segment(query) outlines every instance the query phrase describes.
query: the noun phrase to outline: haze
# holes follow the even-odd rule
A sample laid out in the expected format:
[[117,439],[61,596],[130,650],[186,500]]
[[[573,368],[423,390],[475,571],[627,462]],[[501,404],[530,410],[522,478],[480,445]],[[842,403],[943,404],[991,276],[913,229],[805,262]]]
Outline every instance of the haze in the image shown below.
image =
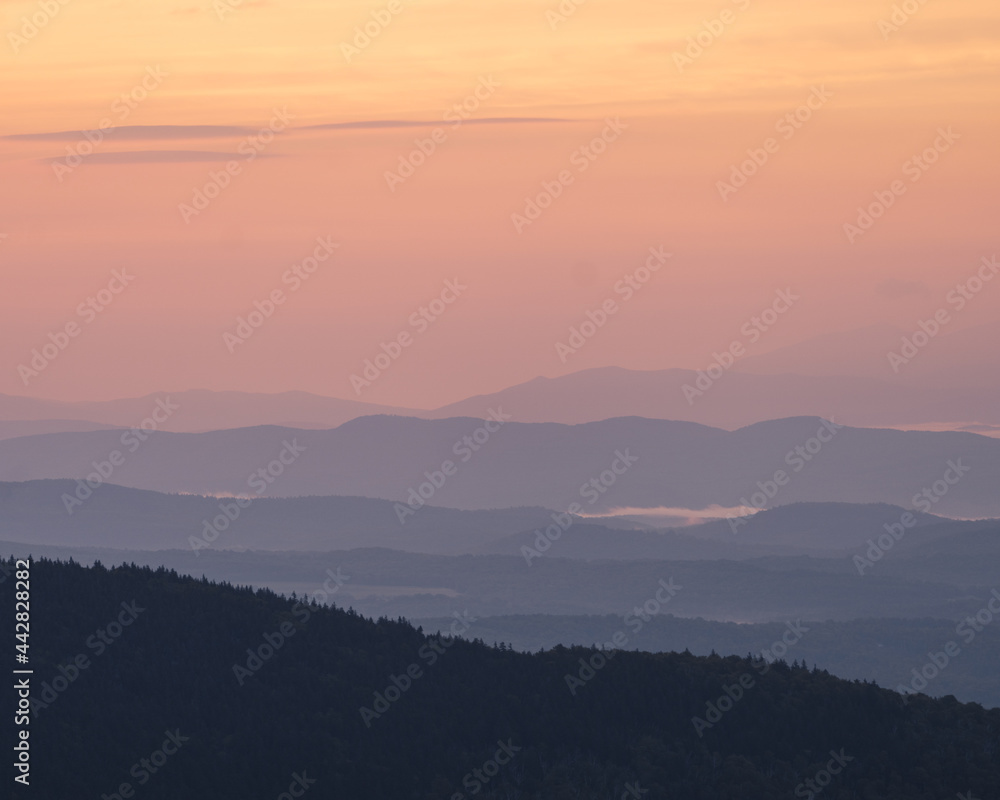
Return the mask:
[[[107,2],[65,5],[34,38],[16,38],[34,3],[0,3],[4,38],[0,130],[0,262],[3,266],[0,392],[68,400],[100,399],[193,388],[277,391],[293,389],[412,408],[430,408],[533,378],[600,366],[702,369],[786,288],[802,298],[747,351],[761,354],[825,334],[885,326],[895,342],[947,304],[947,294],[976,275],[996,248],[997,22],[986,0],[927,4],[896,30],[880,29],[892,6],[866,3],[589,2],[558,22],[556,2],[405,3],[366,48],[344,51],[378,7],[360,2],[229,5],[165,1],[152,10]],[[26,382],[17,368],[77,315],[76,307],[108,284],[113,268],[136,276],[51,365]],[[350,379],[402,331],[415,332],[408,318],[440,294],[448,278],[468,287],[377,380],[357,392]],[[997,280],[951,317],[946,332],[974,330],[997,319]],[[619,309],[580,351],[562,360],[554,347],[610,297]],[[233,353],[222,337],[277,288],[287,301]],[[185,220],[179,208],[234,158],[241,171],[206,208]],[[844,228],[896,180],[907,189],[853,244]],[[613,288],[658,246],[673,256],[628,301]],[[438,126],[445,137],[411,176],[390,189],[386,175]],[[893,378],[881,340],[833,370]],[[321,236],[340,245],[295,292],[281,276],[313,252]],[[735,194],[717,186],[770,137],[778,148]],[[564,170],[574,179],[529,226],[511,221]],[[115,126],[76,167],[56,173],[54,165],[108,117]],[[725,10],[730,23],[690,64],[674,56]],[[978,333],[959,349],[971,364],[986,357],[996,337]],[[283,108],[292,117],[267,144],[245,144]],[[478,89],[480,95],[459,127],[443,119]],[[614,139],[593,159],[578,150],[609,129]],[[926,170],[905,163],[938,142],[938,154]],[[813,97],[807,121],[776,127]],[[989,384],[994,377],[962,375],[955,380]]]

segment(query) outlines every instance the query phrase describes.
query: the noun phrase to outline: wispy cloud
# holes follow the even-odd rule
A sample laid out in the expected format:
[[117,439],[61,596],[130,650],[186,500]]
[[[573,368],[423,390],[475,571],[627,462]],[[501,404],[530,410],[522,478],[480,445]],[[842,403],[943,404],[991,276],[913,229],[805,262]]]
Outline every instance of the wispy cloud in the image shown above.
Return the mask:
[[[442,125],[442,120],[378,120],[320,124],[303,127],[299,130],[378,129],[393,128],[434,127]],[[489,118],[469,119],[463,120],[463,125],[527,124],[532,123],[557,123],[578,122],[583,120],[559,118],[537,117],[493,117]]]
[[[208,138],[224,138],[254,136],[260,132],[259,126],[208,125],[134,125],[109,128],[101,132],[106,136],[122,141],[186,140]],[[317,124],[290,129],[291,131],[322,130],[351,130],[432,127],[441,125],[443,121],[439,120],[374,120]],[[39,132],[3,135],[0,139],[16,141],[77,141],[88,133],[96,135],[98,131],[69,130],[52,132]],[[540,117],[495,117],[463,120],[463,125],[531,124],[582,122],[586,120]]]
[[[246,160],[246,155],[230,152],[172,150],[152,150],[148,151],[133,151],[98,153],[87,156],[86,164],[114,164],[159,163],[212,162],[223,162],[233,160]],[[41,159],[45,163],[52,163],[62,161],[61,157],[55,158]],[[279,157],[274,154],[257,154],[257,158]]]
[[[220,125],[132,125],[109,128],[103,131],[104,136],[112,136],[117,140],[180,140],[204,138],[242,137],[259,133],[259,128],[244,126]],[[76,141],[88,133],[94,134],[98,132],[77,130],[73,131],[43,132],[5,135],[0,138],[8,140],[35,141]]]

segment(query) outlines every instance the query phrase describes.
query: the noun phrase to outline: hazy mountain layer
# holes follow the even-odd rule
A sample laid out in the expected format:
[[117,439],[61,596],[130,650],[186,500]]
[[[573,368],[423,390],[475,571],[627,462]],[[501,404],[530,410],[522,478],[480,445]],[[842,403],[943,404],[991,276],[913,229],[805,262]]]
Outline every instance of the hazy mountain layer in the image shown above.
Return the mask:
[[527,424],[508,418],[505,410],[496,408],[487,420],[459,418],[433,421],[385,416],[359,418],[332,430],[298,430],[270,427],[246,428],[197,434],[102,431],[40,435],[0,441],[0,480],[15,481],[66,477],[172,492],[244,494],[250,496],[351,495],[397,500],[408,505],[397,510],[406,521],[418,516],[422,503],[468,509],[537,506],[585,514],[623,507],[700,509],[713,505],[766,507],[804,501],[888,503],[919,511],[958,517],[1000,517],[1000,440],[966,433],[843,428],[813,417],[769,421],[731,432],[684,422],[623,418],[581,425]]

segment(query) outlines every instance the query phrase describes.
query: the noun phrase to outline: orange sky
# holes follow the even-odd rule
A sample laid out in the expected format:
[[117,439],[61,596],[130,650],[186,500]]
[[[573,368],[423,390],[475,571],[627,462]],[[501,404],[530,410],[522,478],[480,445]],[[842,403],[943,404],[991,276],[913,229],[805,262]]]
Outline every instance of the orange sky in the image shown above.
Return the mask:
[[[188,388],[309,391],[354,398],[350,376],[402,331],[417,334],[400,359],[360,396],[375,402],[430,407],[533,377],[606,364],[645,368],[702,366],[785,286],[801,294],[802,301],[755,346],[758,353],[823,333],[883,323],[909,328],[997,247],[1000,17],[991,0],[930,0],[894,31],[882,26],[894,4],[862,2],[588,0],[560,23],[555,0],[452,1],[368,2],[124,2],[70,0],[50,19],[36,2],[0,0],[0,186],[0,268],[0,392],[68,399],[102,398]],[[605,301],[656,245],[674,254],[581,351],[562,364],[553,346]],[[253,336],[230,352],[222,336],[276,288],[286,299]],[[67,349],[25,384],[17,367],[71,321],[82,327]],[[849,242],[843,226],[897,180],[906,190],[871,230]],[[409,317],[440,293],[447,278],[468,287],[437,321],[417,333]],[[723,201],[717,184],[771,137],[773,153],[744,186]],[[340,246],[295,292],[282,275],[315,250],[318,237],[332,237]],[[77,309],[121,268],[136,279],[91,321]],[[180,207],[229,163],[238,171],[214,201],[186,221]],[[562,171],[573,180],[530,226],[511,220]],[[995,321],[1000,307],[1000,283],[955,319],[956,328]],[[435,151],[391,191],[385,176],[414,149],[416,138]],[[375,14],[390,19],[369,45],[346,57],[342,46]],[[722,31],[701,53],[679,67],[675,55],[706,27]],[[956,134],[925,171],[905,162],[941,140],[940,128]],[[777,126],[821,87],[825,98],[798,127]],[[89,153],[82,134],[47,135],[98,128],[104,120],[129,127],[110,132]],[[278,109],[293,117],[266,145],[253,138]],[[580,149],[606,130],[618,131],[602,153],[588,158]],[[467,99],[469,122],[453,127],[444,114]],[[85,153],[79,166],[53,169],[69,148]],[[34,14],[46,22],[33,36],[22,20]]]

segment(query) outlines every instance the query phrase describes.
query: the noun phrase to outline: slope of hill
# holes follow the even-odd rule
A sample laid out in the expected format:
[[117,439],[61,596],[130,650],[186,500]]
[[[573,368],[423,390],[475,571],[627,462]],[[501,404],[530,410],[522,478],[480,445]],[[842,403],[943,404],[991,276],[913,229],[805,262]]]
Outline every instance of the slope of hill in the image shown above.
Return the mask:
[[[554,378],[540,377],[493,393],[471,397],[443,407],[426,416],[438,418],[477,415],[485,408],[500,406],[523,422],[559,422],[577,424],[627,416],[695,422],[731,430],[770,419],[799,416],[825,416],[851,425],[892,427],[922,423],[959,422],[1000,423],[1000,408],[996,402],[996,390],[977,381],[970,385],[943,381],[919,386],[868,376],[796,374],[792,373],[760,374],[737,363],[731,370],[705,383],[696,370],[672,369],[642,371],[613,367],[592,368]],[[699,391],[689,399],[684,390],[686,385]]]
[[346,551],[301,552],[189,550],[133,551],[43,546],[6,542],[0,552],[76,558],[89,563],[95,559],[167,566],[183,572],[291,593],[310,594],[324,585],[332,575],[350,576],[338,592],[344,603],[372,616],[429,618],[465,611],[481,616],[543,613],[557,615],[623,614],[639,606],[664,583],[684,587],[663,609],[680,616],[746,623],[790,620],[846,620],[883,617],[959,620],[980,609],[996,586],[995,569],[981,584],[967,574],[952,583],[880,567],[860,576],[849,559],[770,558],[747,561],[581,561],[559,557],[556,548],[528,565],[522,556],[439,556],[371,548]]
[[[913,680],[911,669],[926,662],[929,643],[965,642],[955,634],[955,622],[937,619],[867,619],[832,622],[807,621],[802,637],[789,636],[789,622],[741,624],[678,617],[665,613],[652,618],[633,643],[645,652],[689,652],[704,656],[714,652],[724,656],[750,653],[773,661],[775,648],[788,659],[814,665],[844,679],[872,681],[892,690]],[[621,615],[593,616],[537,615],[480,618],[475,633],[486,642],[504,642],[521,651],[532,652],[557,646],[590,645],[607,641],[624,623]],[[931,696],[940,697],[950,694],[965,702],[977,702],[991,708],[1000,707],[1000,674],[995,667],[1000,661],[1000,627],[986,627],[924,691]],[[426,631],[447,630],[450,618],[416,619]],[[794,642],[784,649],[781,636]]]
[[458,418],[433,421],[377,415],[353,420],[333,430],[305,431],[271,427],[246,428],[195,434],[154,432],[140,442],[133,432],[106,431],[51,434],[0,441],[0,481],[91,477],[127,486],[175,492],[249,494],[279,496],[342,494],[381,498],[470,509],[537,506],[563,511],[575,504],[583,514],[623,507],[730,508],[747,504],[772,506],[804,501],[892,504],[943,515],[968,518],[1000,516],[1000,440],[969,433],[840,428],[816,418],[794,418],[760,423],[731,432],[684,422],[623,418],[576,426]]
[[[177,408],[158,426],[161,431],[190,432],[269,425],[305,428],[331,428],[365,415],[386,414],[432,419],[479,416],[489,408],[503,407],[519,421],[577,424],[628,416],[694,422],[731,430],[770,419],[800,416],[823,416],[861,427],[900,427],[933,424],[1000,424],[1000,410],[991,376],[998,371],[970,355],[984,350],[969,343],[996,339],[996,326],[966,329],[943,335],[900,375],[893,375],[884,355],[899,344],[901,333],[887,327],[827,335],[761,355],[746,356],[708,382],[694,369],[635,370],[616,367],[596,367],[552,378],[540,377],[493,392],[469,397],[433,410],[394,407],[293,391],[273,394],[192,390],[105,401],[67,402],[0,394],[0,422],[70,420],[124,427],[137,426],[164,401]],[[860,351],[870,354],[864,362],[857,357]],[[684,386],[694,387],[698,393],[690,396]]]
[[[899,520],[909,513],[907,535],[910,541],[926,539],[932,528],[934,537],[948,537],[974,527],[978,523],[963,523],[886,504],[798,503],[766,509],[751,515],[690,525],[677,529],[641,530],[622,530],[624,520],[642,521],[638,516],[584,518],[561,534],[559,549],[563,557],[596,559],[662,558],[679,559],[744,558],[772,554],[807,553],[811,555],[842,555],[847,551],[866,546],[868,539],[885,533],[887,525],[899,525]],[[522,547],[535,547],[538,536],[536,532],[524,532],[486,543],[479,552],[520,553]]]
[[188,390],[174,393],[162,392],[141,397],[104,401],[67,402],[0,394],[0,421],[77,420],[124,428],[138,426],[156,411],[157,430],[191,432],[263,425],[286,425],[290,427],[317,428],[335,427],[359,416],[378,414],[419,415],[415,410],[322,396],[304,392],[286,392],[270,394],[229,391]]
[[514,532],[551,524],[551,512],[540,508],[521,508],[492,511],[467,511],[425,506],[402,525],[392,502],[360,497],[259,498],[241,508],[230,498],[167,494],[106,484],[99,487],[90,498],[68,509],[64,499],[77,489],[75,481],[47,480],[20,483],[0,483],[0,537],[30,544],[81,546],[151,550],[192,547],[192,537],[201,541],[194,547],[209,546],[220,549],[303,550],[385,547],[399,550],[445,554],[471,552],[484,543]]
[[908,512],[912,518],[912,523],[906,527],[910,530],[940,523],[959,524],[934,515],[883,503],[857,504],[834,502],[817,503],[794,503],[783,505],[737,519],[712,521],[686,528],[684,532],[694,536],[731,541],[735,538],[744,543],[806,547],[825,550],[838,550],[856,547],[865,543],[868,538],[884,532],[884,526],[895,524]]
[[112,429],[117,426],[80,420],[69,419],[42,419],[38,420],[14,421],[0,421],[0,439],[5,439],[50,433],[73,432],[94,431]]
[[[920,796],[947,797],[963,790],[985,800],[1000,797],[1000,711],[917,696],[906,698],[872,685],[845,682],[818,671],[744,659],[562,648],[534,655],[423,634],[403,621],[370,621],[342,611],[305,605],[273,595],[135,568],[105,569],[38,561],[32,567],[33,617],[31,699],[32,788],[43,797],[78,797],[140,794],[145,798],[278,796],[290,786],[298,795],[315,783],[315,797],[445,800],[466,796],[539,798],[593,796],[761,800],[807,793],[808,782],[835,783],[838,794],[902,800]],[[476,620],[464,618],[449,630],[474,637]],[[0,584],[4,607],[12,604],[13,580]],[[628,649],[631,630],[619,635],[617,648]],[[112,644],[95,639],[96,627]]]
[[[647,559],[674,560],[751,559],[767,554],[811,553],[818,552],[807,544],[801,547],[772,546],[733,540],[709,539],[690,535],[687,528],[679,530],[627,530],[609,527],[584,520],[575,523],[559,535],[557,549],[559,557],[590,560],[626,560]],[[523,531],[484,543],[475,550],[476,554],[522,555],[526,552],[548,550],[551,545],[546,540],[544,532],[537,530]]]
[[[78,506],[65,501],[79,488],[74,480],[57,479],[0,484],[0,537],[31,544],[159,550],[184,546],[190,536],[203,536],[206,519],[220,534],[211,544],[219,549],[310,550],[380,547],[434,554],[523,554],[522,547],[537,549],[539,537],[559,519],[566,525],[558,537],[559,557],[593,559],[746,559],[769,555],[811,554],[839,557],[883,533],[885,524],[895,524],[906,512],[901,508],[878,504],[858,506],[840,503],[800,503],[762,511],[740,524],[735,520],[713,522],[672,530],[637,529],[625,519],[571,517],[541,508],[524,508],[466,511],[428,505],[410,516],[390,501],[356,497],[259,498],[241,508],[232,499],[160,493],[105,484]],[[962,552],[959,534],[980,530],[985,523],[951,521],[914,512],[914,527],[907,532],[906,552],[915,552],[915,543],[942,538],[948,542],[936,551]],[[216,521],[220,513],[237,517],[228,524]]]

